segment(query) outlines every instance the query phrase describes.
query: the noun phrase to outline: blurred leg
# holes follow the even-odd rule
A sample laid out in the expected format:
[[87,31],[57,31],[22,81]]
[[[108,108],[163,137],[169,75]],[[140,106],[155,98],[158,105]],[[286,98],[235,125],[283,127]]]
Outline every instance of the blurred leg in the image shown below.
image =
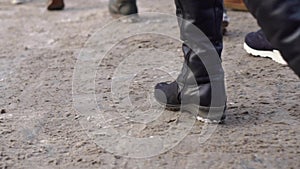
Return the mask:
[[127,15],[136,14],[138,13],[138,9],[136,4],[136,0],[109,0],[109,10],[111,14],[116,15]]

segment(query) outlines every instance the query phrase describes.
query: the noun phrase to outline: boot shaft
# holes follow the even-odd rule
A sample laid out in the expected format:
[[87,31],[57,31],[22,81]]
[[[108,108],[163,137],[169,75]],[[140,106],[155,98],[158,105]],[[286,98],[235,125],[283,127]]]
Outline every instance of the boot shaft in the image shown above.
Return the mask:
[[[222,24],[224,7],[223,6],[223,0],[203,0],[199,1],[191,0],[175,0],[176,8],[176,13],[179,19],[178,19],[180,30],[181,38],[184,42],[193,41],[195,42],[200,40],[198,33],[194,31],[195,27],[201,30],[204,34],[211,42],[214,46],[220,57],[223,48],[222,41]],[[195,39],[196,36],[199,39]]]
[[193,0],[175,0],[176,6],[176,12],[180,29],[181,38],[184,42],[182,48],[185,60],[181,73],[177,79],[177,82],[181,91],[181,99],[188,103],[192,103],[204,106],[217,106],[224,105],[226,98],[224,78],[224,72],[221,63],[221,53],[223,48],[222,41],[222,34],[221,30],[223,15],[223,0],[217,0],[197,1]]

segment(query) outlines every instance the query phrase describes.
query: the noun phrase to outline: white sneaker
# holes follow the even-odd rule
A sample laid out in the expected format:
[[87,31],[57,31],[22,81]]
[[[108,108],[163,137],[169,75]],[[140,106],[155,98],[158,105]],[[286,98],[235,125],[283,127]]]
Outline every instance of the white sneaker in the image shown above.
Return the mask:
[[273,48],[271,44],[267,39],[262,30],[258,30],[257,32],[252,32],[247,34],[245,38],[244,44],[244,48],[248,54],[255,56],[271,58],[274,61],[281,64],[285,65],[287,64],[285,60],[283,58],[281,54],[277,49]]
[[17,4],[21,4],[25,2],[27,0],[12,0],[11,3],[17,5]]

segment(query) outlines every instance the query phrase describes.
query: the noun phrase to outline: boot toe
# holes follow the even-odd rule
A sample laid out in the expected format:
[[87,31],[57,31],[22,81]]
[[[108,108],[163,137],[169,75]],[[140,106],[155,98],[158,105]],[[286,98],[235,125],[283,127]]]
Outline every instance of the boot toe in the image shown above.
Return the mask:
[[158,83],[155,87],[154,96],[157,101],[161,104],[166,105],[166,108],[176,108],[180,107],[180,101],[178,98],[179,94],[178,89],[178,84],[175,82],[170,83],[162,82],[163,83]]
[[157,101],[161,104],[162,104],[166,105],[167,103],[167,96],[166,95],[162,90],[155,87],[154,96]]

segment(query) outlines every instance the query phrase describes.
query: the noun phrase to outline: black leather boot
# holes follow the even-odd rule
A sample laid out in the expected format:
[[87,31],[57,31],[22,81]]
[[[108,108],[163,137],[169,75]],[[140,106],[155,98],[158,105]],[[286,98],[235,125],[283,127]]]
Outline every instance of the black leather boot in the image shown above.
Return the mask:
[[[184,63],[181,72],[176,81],[169,84],[164,82],[156,85],[154,94],[157,101],[162,104],[166,105],[166,108],[172,110],[177,110],[179,109],[190,112],[198,116],[198,120],[212,122],[221,122],[225,119],[226,97],[224,79],[224,72],[222,67],[220,58],[223,46],[222,45],[222,33],[221,28],[223,13],[223,0],[208,0],[204,1],[186,0],[175,0],[177,13],[181,35],[181,38],[184,42],[182,49],[184,54]],[[200,33],[194,29],[199,29],[203,32],[206,37],[199,35]],[[214,45],[206,45],[209,41]],[[207,36],[209,40],[205,41]]]
[[109,0],[109,10],[111,14],[116,15],[129,15],[136,14],[138,13],[138,9],[136,4],[136,0]]

